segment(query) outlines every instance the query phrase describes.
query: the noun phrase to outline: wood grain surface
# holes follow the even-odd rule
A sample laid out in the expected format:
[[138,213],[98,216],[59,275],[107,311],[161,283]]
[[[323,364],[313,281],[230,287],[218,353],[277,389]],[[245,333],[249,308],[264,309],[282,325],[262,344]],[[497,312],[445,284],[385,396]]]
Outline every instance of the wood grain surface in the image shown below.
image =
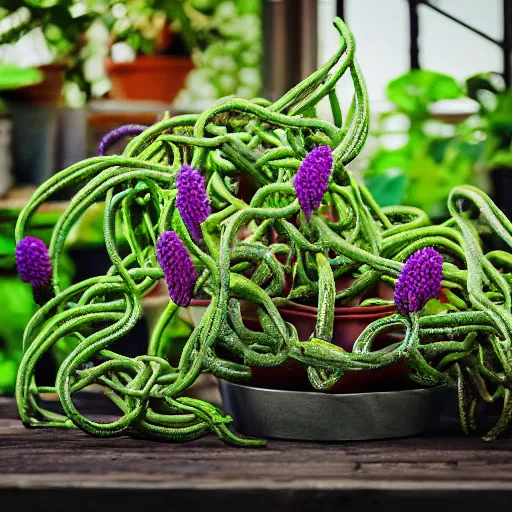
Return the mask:
[[156,510],[237,510],[241,511],[288,510],[372,510],[381,506],[417,511],[466,507],[470,510],[493,506],[493,512],[512,509],[512,445],[511,439],[487,443],[476,437],[464,436],[455,420],[446,421],[439,429],[427,436],[407,439],[333,444],[270,441],[266,449],[230,448],[211,435],[190,443],[172,444],[126,438],[96,439],[74,430],[24,428],[18,420],[14,400],[0,398],[0,511],[48,510],[59,511],[145,510],[140,507],[152,507]]

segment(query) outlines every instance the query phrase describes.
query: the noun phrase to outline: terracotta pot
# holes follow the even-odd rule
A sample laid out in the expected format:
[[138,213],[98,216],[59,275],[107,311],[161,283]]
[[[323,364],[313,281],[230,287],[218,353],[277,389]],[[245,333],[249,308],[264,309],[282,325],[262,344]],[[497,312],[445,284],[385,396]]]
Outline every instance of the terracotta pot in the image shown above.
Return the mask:
[[[405,363],[401,362],[396,365],[378,370],[368,371],[346,372],[343,378],[328,392],[341,393],[351,393],[403,389],[413,388],[413,383],[408,377],[408,369]],[[334,332],[332,343],[350,352],[356,340],[366,327],[375,320],[388,316],[395,311],[393,306],[373,306],[369,307],[341,307],[335,309]],[[279,367],[269,368],[253,367],[253,377],[250,384],[256,387],[275,389],[306,391],[312,391],[305,368],[295,360],[289,360]],[[298,331],[299,339],[307,340],[315,330],[317,309],[310,306],[294,305],[289,308],[280,308],[282,319],[293,324]],[[381,349],[397,341],[396,335],[386,334],[377,337],[373,345],[373,349]],[[260,330],[258,320],[253,316],[244,316],[244,323],[249,329]]]
[[53,64],[42,66],[39,69],[44,73],[44,77],[43,81],[37,84],[20,88],[9,92],[6,96],[13,99],[32,103],[40,105],[44,105],[57,106],[62,103],[62,90],[64,79],[64,74],[67,64]]
[[[366,307],[339,307],[335,308],[334,327],[334,335],[332,343],[342,348],[347,351],[351,351],[353,344],[358,337],[369,324],[375,320],[388,316],[396,311],[394,306],[370,306]],[[297,329],[300,340],[307,340],[315,330],[317,315],[317,308],[298,304],[293,306],[279,309],[283,320],[293,324]]]
[[[372,371],[346,372],[343,378],[328,392],[339,393],[351,393],[408,389],[415,386],[408,376],[409,371],[404,361],[390,367]],[[386,317],[395,312],[394,306],[343,307],[335,308],[334,333],[332,343],[342,348],[348,352],[352,350],[354,343],[367,326],[375,320]],[[275,367],[252,367],[252,380],[246,384],[261,388],[302,391],[311,391],[312,387],[308,379],[306,368],[295,360],[288,359],[283,365]],[[282,318],[296,327],[300,340],[307,340],[315,330],[316,325],[317,307],[294,304],[288,307],[279,309]],[[262,331],[254,304],[241,301],[241,311],[245,326],[253,331]],[[192,300],[190,306],[185,310],[191,324],[196,326],[211,300]],[[376,338],[373,345],[374,350],[381,349],[397,341],[398,333],[384,333]]]
[[135,61],[127,63],[117,63],[107,60],[106,67],[112,83],[112,88],[109,94],[112,99],[127,100],[150,100],[171,103],[179,92],[184,86],[187,75],[193,68],[192,60],[188,57],[156,55],[138,56]]

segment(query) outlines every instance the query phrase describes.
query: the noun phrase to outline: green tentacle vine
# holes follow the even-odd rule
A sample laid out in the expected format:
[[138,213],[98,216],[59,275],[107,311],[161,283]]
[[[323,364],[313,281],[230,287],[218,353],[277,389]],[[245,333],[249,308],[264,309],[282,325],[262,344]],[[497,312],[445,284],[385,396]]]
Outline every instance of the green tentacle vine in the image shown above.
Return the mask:
[[[511,309],[512,255],[506,251],[487,251],[480,235],[484,229],[504,244],[512,247],[512,225],[483,192],[471,187],[458,187],[447,201],[452,220],[436,227],[421,210],[403,206],[380,208],[363,185],[358,184],[346,166],[360,153],[368,132],[368,96],[356,58],[353,36],[339,18],[334,23],[340,34],[340,48],[325,65],[274,103],[226,97],[199,115],[168,116],[131,140],[122,155],[95,157],[76,164],[56,174],[36,191],[17,221],[16,236],[19,242],[29,228],[31,215],[54,194],[72,184],[80,187],[54,230],[50,248],[53,265],[53,297],[38,310],[25,330],[23,359],[18,374],[16,396],[22,422],[29,427],[77,427],[94,436],[125,435],[182,442],[213,432],[232,445],[259,446],[264,441],[242,438],[230,429],[231,418],[209,403],[182,395],[205,370],[230,381],[250,381],[254,367],[276,367],[291,359],[304,366],[313,389],[326,392],[349,372],[380,369],[404,361],[415,381],[424,386],[458,386],[462,426],[467,432],[475,428],[476,400],[501,401],[504,412],[485,439],[494,439],[506,430],[512,417],[512,322]],[[165,328],[181,309],[170,300],[154,330],[146,353],[132,359],[112,350],[112,345],[131,330],[142,314],[141,300],[164,275],[155,258],[155,242],[161,233],[173,229],[188,249],[199,275],[194,296],[211,299],[208,308],[186,343],[176,368],[169,363],[164,347]],[[392,314],[367,326],[350,353],[332,343],[334,308],[372,290],[380,281],[393,285],[406,259],[415,251],[430,245],[443,255],[443,289],[448,302],[441,312],[428,308],[408,316]],[[84,213],[98,203],[104,205],[104,240],[112,265],[107,274],[61,289],[58,260],[70,231]],[[306,154],[318,145],[330,145],[334,160],[332,178],[320,208],[307,223],[296,199],[292,180]],[[192,239],[176,207],[176,175],[183,163],[203,171],[213,212],[202,225],[202,241]],[[73,396],[92,383],[100,386],[122,414],[108,424],[85,418],[74,404]],[[64,336],[76,339],[76,346],[61,364],[53,387],[38,387],[34,372],[43,355]],[[279,309],[298,301],[317,306],[317,325],[308,339],[300,339],[295,326],[283,320]],[[343,121],[335,86],[347,72],[355,85],[351,109]],[[64,414],[57,414],[42,407],[40,394],[50,390],[58,395]],[[328,96],[335,124],[315,118],[312,113],[318,103]],[[386,349],[373,349],[375,338],[390,330],[402,334]],[[243,321],[248,308],[254,312],[261,329],[251,331]],[[346,276],[353,278],[349,286],[337,292],[336,282]],[[119,248],[119,228],[128,244],[128,251]]]

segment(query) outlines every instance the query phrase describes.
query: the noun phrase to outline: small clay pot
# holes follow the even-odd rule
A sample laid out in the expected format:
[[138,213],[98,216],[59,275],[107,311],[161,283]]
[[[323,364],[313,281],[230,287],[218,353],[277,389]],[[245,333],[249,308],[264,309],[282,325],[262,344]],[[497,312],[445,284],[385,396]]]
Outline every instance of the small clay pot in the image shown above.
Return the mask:
[[193,68],[191,57],[156,55],[138,56],[133,62],[121,63],[115,63],[110,60],[106,61],[106,68],[112,83],[112,87],[109,93],[110,98],[121,100],[144,100],[159,101],[167,103],[172,103],[178,93],[184,86],[187,75]]

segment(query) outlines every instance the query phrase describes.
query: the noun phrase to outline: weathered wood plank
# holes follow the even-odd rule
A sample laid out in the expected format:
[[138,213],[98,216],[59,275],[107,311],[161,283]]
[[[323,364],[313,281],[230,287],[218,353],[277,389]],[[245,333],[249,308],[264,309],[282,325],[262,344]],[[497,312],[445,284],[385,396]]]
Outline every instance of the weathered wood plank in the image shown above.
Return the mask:
[[[0,398],[0,435],[0,504],[15,504],[17,511],[49,505],[54,511],[69,510],[72,502],[74,512],[94,508],[100,511],[126,504],[129,508],[168,505],[197,507],[205,500],[213,509],[220,504],[226,510],[261,511],[262,505],[276,511],[289,506],[295,510],[338,510],[342,506],[350,506],[352,510],[369,510],[376,506],[410,506],[416,511],[426,510],[430,507],[469,504],[473,510],[478,503],[493,503],[496,511],[509,504],[512,497],[512,440],[485,443],[478,438],[462,436],[456,423],[447,422],[442,429],[429,436],[406,439],[348,443],[303,443],[271,441],[266,449],[240,449],[228,447],[211,435],[187,444],[168,444],[126,438],[96,439],[74,430],[42,429],[25,429],[17,418],[13,400]],[[63,500],[69,500],[66,507],[59,508]],[[92,505],[94,498],[100,501]]]

